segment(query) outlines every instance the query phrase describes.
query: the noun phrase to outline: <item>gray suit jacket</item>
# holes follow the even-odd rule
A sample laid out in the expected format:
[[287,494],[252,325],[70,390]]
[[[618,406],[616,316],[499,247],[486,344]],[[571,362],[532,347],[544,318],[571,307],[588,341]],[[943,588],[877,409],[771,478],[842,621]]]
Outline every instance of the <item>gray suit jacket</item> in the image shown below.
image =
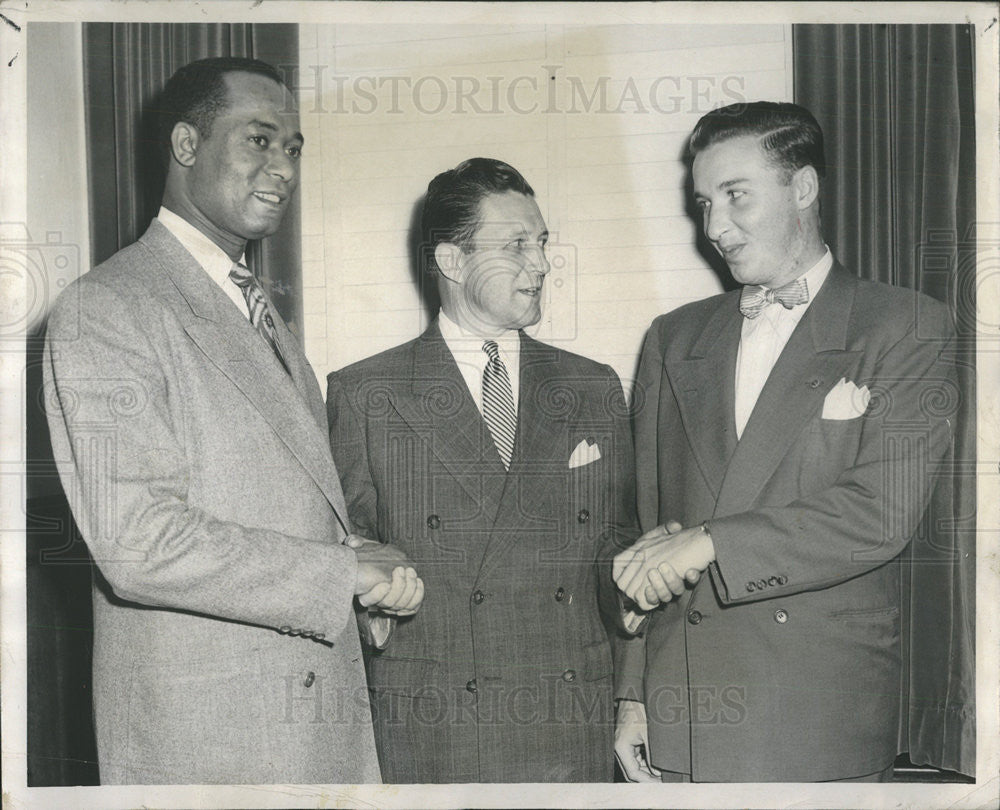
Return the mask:
[[[689,527],[708,520],[717,558],[694,590],[652,613],[644,636],[631,645],[617,680],[620,696],[645,696],[652,764],[692,774],[695,781],[815,781],[859,776],[887,768],[896,755],[900,681],[900,573],[897,561],[927,505],[937,465],[947,449],[959,395],[953,369],[941,353],[951,332],[947,308],[924,295],[857,279],[836,265],[785,347],[763,389],[739,442],[734,431],[734,379],[742,320],[736,291],[688,305],[655,320],[642,352],[635,401],[639,516],[644,531],[671,518]],[[841,378],[870,388],[872,400],[864,416],[834,419],[836,408],[823,408]]]
[[343,543],[346,512],[336,470],[328,451],[322,396],[303,353],[275,312],[278,338],[291,379],[255,330],[166,228],[155,220],[145,235],[64,291],[50,316],[45,357],[46,390],[53,447],[77,523],[95,561],[94,703],[101,778],[103,783],[263,783],[374,782],[379,780],[357,630],[352,607],[357,558]]
[[[332,446],[357,531],[401,546],[413,560],[427,587],[424,601],[416,616],[399,620],[386,650],[371,653],[369,666],[377,744],[386,782],[474,782],[611,781],[613,773],[612,655],[600,608],[617,612],[609,562],[615,547],[635,540],[631,437],[619,379],[610,368],[521,336],[521,369],[517,435],[509,473],[505,471],[487,427],[435,322],[420,338],[330,375],[328,399]],[[599,447],[600,459],[570,468],[569,460],[582,441]]]

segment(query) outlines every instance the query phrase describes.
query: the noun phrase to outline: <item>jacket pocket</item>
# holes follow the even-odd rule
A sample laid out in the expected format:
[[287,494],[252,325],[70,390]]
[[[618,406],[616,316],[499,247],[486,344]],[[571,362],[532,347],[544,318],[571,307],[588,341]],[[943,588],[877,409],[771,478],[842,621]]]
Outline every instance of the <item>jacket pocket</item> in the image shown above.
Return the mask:
[[876,607],[852,609],[842,609],[833,611],[829,613],[830,618],[845,621],[876,621],[880,619],[894,619],[898,617],[900,612],[898,606],[884,606],[880,607]]

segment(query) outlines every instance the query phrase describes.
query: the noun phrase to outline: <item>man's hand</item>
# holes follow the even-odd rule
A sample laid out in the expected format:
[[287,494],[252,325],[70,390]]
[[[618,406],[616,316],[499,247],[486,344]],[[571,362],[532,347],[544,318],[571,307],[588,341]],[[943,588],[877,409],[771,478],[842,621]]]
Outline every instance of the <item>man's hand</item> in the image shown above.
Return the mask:
[[660,782],[660,772],[649,764],[647,721],[644,704],[638,701],[628,700],[620,700],[618,704],[614,739],[615,755],[626,779],[631,782]]
[[714,559],[715,554],[710,535],[700,526],[671,532],[678,525],[672,522],[665,526],[658,526],[646,533],[629,548],[615,556],[613,563],[613,577],[619,589],[636,603],[641,610],[651,610],[657,605],[684,593],[687,584],[695,584],[703,572]]
[[424,585],[405,553],[393,545],[380,543],[357,535],[349,535],[344,543],[355,551],[358,561],[358,572],[355,592],[362,606],[373,607],[389,615],[406,616],[416,612],[424,596]]

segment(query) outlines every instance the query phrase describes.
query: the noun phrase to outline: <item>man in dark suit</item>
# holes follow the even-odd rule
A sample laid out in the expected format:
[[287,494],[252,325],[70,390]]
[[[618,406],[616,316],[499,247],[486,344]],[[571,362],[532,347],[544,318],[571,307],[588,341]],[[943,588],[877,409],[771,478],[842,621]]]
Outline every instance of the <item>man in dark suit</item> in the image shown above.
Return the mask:
[[273,67],[255,60],[219,58],[193,62],[176,73],[163,92],[161,131],[169,161],[163,205],[145,235],[66,289],[51,313],[44,360],[52,445],[78,526],[94,558],[94,704],[101,783],[351,783],[380,781],[352,601],[408,612],[418,604],[419,579],[399,549],[352,539],[335,466],[327,448],[323,400],[305,355],[242,260],[246,243],[277,231],[298,182],[302,141],[294,101]]
[[616,751],[632,780],[757,781],[883,780],[889,778],[897,744],[900,677],[900,575],[898,561],[927,504],[937,464],[947,449],[957,394],[954,373],[941,354],[952,327],[946,307],[914,292],[860,280],[837,264],[821,237],[819,191],[825,166],[821,130],[810,113],[797,105],[760,102],[728,106],[703,116],[690,139],[694,193],[705,233],[744,289],[687,305],[654,321],[643,347],[636,393],[637,501],[643,537],[615,559],[616,583],[648,615],[618,677],[619,714]]
[[499,161],[476,157],[436,177],[429,185],[423,215],[424,249],[440,293],[441,313],[419,338],[329,375],[328,406],[333,454],[342,476],[351,521],[365,535],[396,543],[412,558],[427,586],[419,615],[398,620],[384,649],[371,653],[368,669],[380,762],[387,782],[543,782],[611,781],[613,774],[612,657],[600,607],[602,593],[611,613],[617,601],[609,570],[613,544],[621,548],[635,538],[631,438],[619,380],[611,368],[533,340],[521,330],[539,321],[543,284],[550,267],[545,254],[548,232],[530,186],[514,168]]

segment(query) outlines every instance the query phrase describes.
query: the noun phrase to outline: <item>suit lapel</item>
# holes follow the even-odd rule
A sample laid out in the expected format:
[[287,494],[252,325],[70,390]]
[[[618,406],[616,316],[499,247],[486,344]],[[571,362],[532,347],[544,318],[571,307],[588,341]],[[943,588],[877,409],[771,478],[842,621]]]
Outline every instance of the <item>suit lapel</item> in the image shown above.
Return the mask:
[[346,509],[336,470],[328,449],[328,438],[313,409],[306,404],[303,374],[312,373],[297,346],[282,345],[293,359],[293,376],[299,375],[294,384],[267,344],[193,258],[162,224],[155,221],[141,240],[158,260],[176,295],[186,306],[175,307],[187,333],[209,360],[241,391],[252,406],[256,408],[293,455],[312,477],[346,527]]
[[492,521],[498,509],[503,488],[504,471],[491,436],[435,320],[413,345],[412,362],[409,386],[393,386],[389,398],[393,408],[418,436],[430,443],[430,450],[452,476],[481,507],[483,514]]
[[513,544],[532,535],[530,522],[552,517],[546,513],[545,501],[552,489],[545,482],[565,473],[568,462],[569,426],[566,419],[561,419],[560,399],[563,394],[573,399],[572,383],[559,376],[565,373],[556,362],[556,350],[528,337],[522,332],[520,336],[520,363],[517,429],[514,451],[496,522],[496,528],[492,534],[478,574],[481,580]]
[[731,294],[722,298],[719,305],[709,319],[687,357],[681,360],[665,361],[667,375],[679,409],[685,433],[703,476],[713,495],[718,497],[727,468],[736,446],[734,393],[736,361],[742,321],[738,308],[738,295]]
[[846,351],[847,331],[858,280],[836,265],[830,272],[826,281],[786,344],[763,388],[730,463],[717,504],[716,515],[726,515],[749,509],[767,482],[773,475],[806,424],[822,406],[825,396],[841,376],[845,375],[859,353]]

